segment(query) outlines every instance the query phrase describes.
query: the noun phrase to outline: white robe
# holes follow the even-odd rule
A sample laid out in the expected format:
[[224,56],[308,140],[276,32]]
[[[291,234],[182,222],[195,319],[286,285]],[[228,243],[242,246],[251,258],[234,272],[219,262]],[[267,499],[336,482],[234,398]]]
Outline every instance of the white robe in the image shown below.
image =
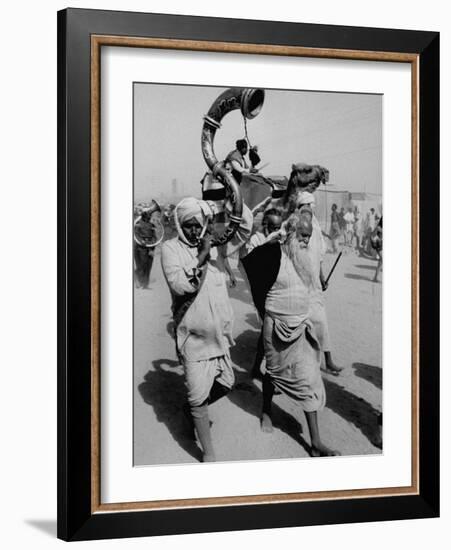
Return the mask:
[[[211,386],[216,378],[222,377],[222,381],[228,388],[233,382],[233,373],[229,353],[230,346],[234,344],[233,335],[233,312],[228,293],[224,263],[217,259],[217,250],[212,249],[211,258],[205,266],[206,272],[199,289],[196,283],[196,274],[198,270],[197,249],[188,246],[177,237],[162,244],[162,263],[163,271],[173,299],[184,295],[198,293],[179,323],[176,330],[177,347],[179,355],[187,371],[188,396],[191,404],[198,404],[201,399],[209,393]],[[244,205],[242,221],[233,239],[223,247],[221,252],[223,256],[229,256],[241,247],[250,237],[252,226],[252,213]],[[216,360],[223,357],[222,361]]]

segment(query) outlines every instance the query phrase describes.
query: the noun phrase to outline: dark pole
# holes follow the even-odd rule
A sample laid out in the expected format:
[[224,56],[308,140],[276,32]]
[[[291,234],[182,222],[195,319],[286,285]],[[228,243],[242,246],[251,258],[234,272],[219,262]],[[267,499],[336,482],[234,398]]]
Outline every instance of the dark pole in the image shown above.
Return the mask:
[[342,255],[343,251],[341,251],[337,257],[326,279],[325,284],[327,285],[329,280],[335,269],[338,263],[338,262]]

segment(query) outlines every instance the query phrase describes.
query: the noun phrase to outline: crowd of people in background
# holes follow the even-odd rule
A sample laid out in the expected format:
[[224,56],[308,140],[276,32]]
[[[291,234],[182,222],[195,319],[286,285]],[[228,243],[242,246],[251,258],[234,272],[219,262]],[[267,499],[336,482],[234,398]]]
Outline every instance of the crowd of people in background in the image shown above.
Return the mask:
[[[329,229],[327,235],[329,242],[328,250],[332,253],[355,251],[360,255],[376,259],[378,263],[374,278],[375,283],[379,280],[379,275],[382,268],[382,218],[372,207],[364,214],[360,211],[358,206],[338,209],[337,203],[331,206]],[[153,250],[135,242],[134,247],[135,269],[135,280],[138,287],[147,288],[153,259]],[[134,211],[134,221],[138,220],[135,230],[143,239],[147,238],[150,242],[156,239],[155,223],[146,218],[152,203],[142,203],[135,204]],[[174,220],[175,203],[168,203],[161,206],[159,210],[159,220],[164,231],[164,236],[163,240],[167,240],[175,236],[177,232]],[[233,274],[226,260],[226,269],[232,282],[236,282]],[[262,233],[255,233],[252,238],[257,238]]]
[[376,257],[376,252],[372,244],[372,237],[382,218],[373,207],[364,216],[357,206],[338,209],[337,204],[333,203],[331,208],[329,230],[328,236],[331,244],[331,252],[338,252],[339,244],[347,250],[354,249],[362,255],[365,254],[372,257]]

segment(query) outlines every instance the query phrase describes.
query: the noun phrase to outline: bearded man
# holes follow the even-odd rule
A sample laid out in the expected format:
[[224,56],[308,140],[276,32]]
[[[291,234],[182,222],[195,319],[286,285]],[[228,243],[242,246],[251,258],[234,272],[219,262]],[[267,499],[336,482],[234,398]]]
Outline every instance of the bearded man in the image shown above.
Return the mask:
[[[215,213],[211,203],[193,198],[185,198],[175,207],[174,216],[178,235],[162,245],[162,267],[172,298],[172,307],[177,354],[184,368],[188,402],[196,431],[203,450],[203,462],[216,461],[211,436],[208,406],[227,393],[234,385],[234,374],[229,349],[234,343],[232,333],[233,313],[227,290],[224,262],[218,259],[217,250],[212,249],[208,226]],[[226,257],[238,250],[250,237],[252,226],[252,215],[247,207],[243,205],[243,216],[242,221],[232,240],[222,247],[221,254]]]
[[299,405],[305,413],[311,440],[311,448],[310,452],[312,456],[333,456],[339,454],[322,443],[319,432],[318,419],[318,412],[324,408],[326,400],[325,390],[320,371],[321,351],[313,324],[310,319],[310,298],[312,286],[312,267],[307,247],[312,234],[312,212],[307,206],[291,215],[284,225],[286,236],[282,242],[277,239],[256,248],[242,260],[248,275],[255,304],[258,308],[263,306],[265,311],[263,326],[263,334],[266,362],[266,372],[263,378],[263,404],[261,420],[262,431],[269,432],[273,431],[271,407],[275,388]]

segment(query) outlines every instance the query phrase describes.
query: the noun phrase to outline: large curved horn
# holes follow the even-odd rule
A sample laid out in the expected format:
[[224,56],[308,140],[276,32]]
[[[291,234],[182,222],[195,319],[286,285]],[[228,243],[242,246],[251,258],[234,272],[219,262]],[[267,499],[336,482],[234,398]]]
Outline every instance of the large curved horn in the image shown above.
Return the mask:
[[223,234],[215,239],[212,244],[217,246],[225,244],[233,237],[241,221],[243,202],[239,185],[231,173],[225,167],[223,162],[219,162],[214,151],[214,139],[216,132],[221,126],[220,122],[225,115],[234,110],[240,109],[244,117],[251,119],[258,115],[263,105],[265,93],[263,89],[230,88],[221,94],[213,103],[204,119],[201,137],[201,145],[204,158],[213,175],[219,179],[226,189],[230,191],[229,195],[232,203],[232,210],[229,223]]

